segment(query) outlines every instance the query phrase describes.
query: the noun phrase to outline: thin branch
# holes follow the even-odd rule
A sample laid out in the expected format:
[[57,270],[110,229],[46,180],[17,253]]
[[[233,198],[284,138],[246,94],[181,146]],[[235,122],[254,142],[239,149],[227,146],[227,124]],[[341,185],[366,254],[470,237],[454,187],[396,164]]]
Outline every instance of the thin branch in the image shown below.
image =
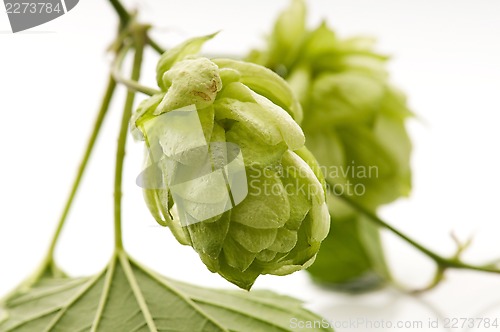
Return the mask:
[[165,49],[162,47],[155,41],[149,37],[149,34],[147,37],[147,41],[148,45],[150,45],[157,53],[162,54],[165,52]]
[[117,57],[116,57],[112,66],[112,73],[113,77],[117,82],[126,86],[129,91],[136,92],[140,92],[150,96],[161,93],[161,91],[141,85],[140,83],[132,79],[125,78],[121,73],[121,67],[124,60],[127,54],[130,49],[130,46],[125,46],[119,53]]
[[460,259],[455,257],[449,258],[444,257],[432,251],[395,228],[377,216],[377,215],[361,205],[348,196],[347,196],[338,189],[331,183],[327,181],[329,191],[337,197],[348,204],[357,211],[363,214],[376,224],[390,231],[405,241],[430,258],[437,264],[439,268],[446,269],[451,268],[472,270],[500,274],[500,270],[486,265],[473,265],[462,262]]
[[[126,9],[120,0],[109,0],[110,3],[117,14],[120,20],[120,25],[123,27],[127,26],[130,23],[132,16]],[[154,50],[160,54],[164,53],[166,51],[159,44],[147,35],[146,36],[146,43],[151,46]]]
[[120,1],[118,0],[109,0],[110,3],[119,17],[121,25],[126,26],[129,22],[131,16]]

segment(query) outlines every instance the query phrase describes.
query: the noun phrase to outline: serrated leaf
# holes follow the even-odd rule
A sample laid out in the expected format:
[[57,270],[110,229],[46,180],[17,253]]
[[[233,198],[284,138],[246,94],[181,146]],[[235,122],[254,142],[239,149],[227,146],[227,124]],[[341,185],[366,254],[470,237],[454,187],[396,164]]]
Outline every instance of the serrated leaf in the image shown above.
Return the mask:
[[[92,277],[76,278],[45,276],[27,290],[16,292],[0,304],[0,332],[39,331],[124,331],[166,331],[170,332],[223,331],[253,332],[258,331],[293,331],[289,324],[292,318],[310,321],[320,321],[321,318],[303,308],[300,301],[284,296],[262,291],[251,292],[207,289],[171,280],[141,266],[123,252],[118,252],[103,272]],[[331,331],[331,329],[318,328],[310,331]]]

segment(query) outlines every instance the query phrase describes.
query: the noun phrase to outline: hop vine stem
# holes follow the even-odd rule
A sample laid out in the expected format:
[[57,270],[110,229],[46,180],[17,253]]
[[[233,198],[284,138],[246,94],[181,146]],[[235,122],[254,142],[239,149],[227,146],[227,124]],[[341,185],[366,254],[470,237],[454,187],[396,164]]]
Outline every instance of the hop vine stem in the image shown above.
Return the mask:
[[[122,231],[122,184],[124,160],[126,151],[125,151],[128,134],[128,125],[133,109],[135,97],[135,92],[129,91],[126,96],[125,104],[119,132],[116,159],[115,179],[114,192],[114,217],[115,239],[115,250],[123,250]],[[135,52],[131,77],[131,81],[139,81],[143,57],[144,46],[146,42],[146,38],[147,26],[137,26],[134,30],[134,45]]]
[[[441,255],[436,253],[403,233],[383,220],[374,213],[361,205],[348,196],[343,193],[332,182],[327,182],[329,191],[334,195],[345,202],[357,211],[368,217],[371,221],[379,226],[388,230],[399,237],[435,262],[438,266],[437,277],[440,280],[444,271],[450,268],[461,269],[465,269],[484,272],[500,274],[500,269],[492,267],[489,265],[474,265],[466,263],[460,260],[460,258],[456,256],[449,258],[444,257]],[[436,286],[437,279],[432,282],[432,287]]]
[[[120,20],[120,23],[122,27],[124,27],[128,25],[132,17],[132,16],[123,5],[120,0],[109,0],[109,1],[111,5],[114,9]],[[165,50],[154,40],[147,34],[146,34],[145,38],[145,42],[151,46],[156,52],[161,53],[159,54],[164,53]]]
[[110,3],[114,9],[120,20],[121,25],[122,27],[126,26],[129,22],[131,16],[124,6],[123,5],[119,0],[109,0]]
[[161,93],[161,91],[141,85],[139,82],[134,80],[125,78],[121,73],[121,66],[130,48],[128,45],[127,47],[123,47],[116,57],[111,70],[114,79],[119,83],[125,86],[132,92],[140,92],[150,96]]

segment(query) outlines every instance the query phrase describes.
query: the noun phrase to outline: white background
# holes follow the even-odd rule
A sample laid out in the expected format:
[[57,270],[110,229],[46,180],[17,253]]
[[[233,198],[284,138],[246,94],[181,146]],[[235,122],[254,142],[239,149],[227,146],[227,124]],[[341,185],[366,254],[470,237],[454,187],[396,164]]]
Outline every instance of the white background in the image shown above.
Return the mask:
[[[393,81],[407,92],[412,108],[419,116],[409,126],[414,143],[414,190],[410,199],[398,202],[383,210],[382,215],[393,224],[427,246],[445,255],[453,253],[454,244],[449,235],[452,230],[462,239],[474,234],[474,243],[464,258],[477,263],[500,257],[500,214],[499,210],[500,164],[499,151],[500,129],[500,1],[490,0],[468,1],[446,0],[425,1],[309,0],[311,25],[325,18],[343,36],[363,33],[378,37],[380,50],[393,56],[390,66]],[[116,18],[105,0],[82,0],[78,6],[63,17],[23,33],[12,34],[3,8],[0,18],[0,297],[31,272],[43,257],[80,159],[106,81],[109,58],[104,51],[114,36]],[[430,317],[500,317],[500,276],[454,270],[438,289],[418,298],[388,289],[360,296],[350,296],[320,289],[313,285],[305,272],[285,277],[261,276],[255,288],[268,288],[304,299],[309,307],[328,318],[343,321],[360,317],[384,321],[422,320],[426,323]],[[128,6],[140,8],[143,19],[155,23],[154,35],[165,45],[171,45],[187,37],[223,30],[204,50],[211,53],[244,54],[250,47],[261,45],[261,38],[270,28],[274,18],[287,1],[194,1],[148,1],[127,1]],[[112,253],[112,178],[114,167],[114,149],[123,94],[119,93],[108,119],[57,251],[57,260],[64,269],[74,275],[91,274],[102,269]],[[157,226],[144,206],[140,189],[133,183],[140,170],[142,155],[141,145],[130,140],[125,176],[124,219],[124,242],[133,256],[166,275],[194,283],[219,287],[233,287],[223,279],[208,272],[192,249],[178,245],[167,230]],[[432,277],[433,264],[391,234],[384,234],[391,267],[398,280],[412,288],[422,286]],[[149,51],[143,78],[144,83],[153,86],[155,54]],[[355,331],[340,327],[338,331]]]

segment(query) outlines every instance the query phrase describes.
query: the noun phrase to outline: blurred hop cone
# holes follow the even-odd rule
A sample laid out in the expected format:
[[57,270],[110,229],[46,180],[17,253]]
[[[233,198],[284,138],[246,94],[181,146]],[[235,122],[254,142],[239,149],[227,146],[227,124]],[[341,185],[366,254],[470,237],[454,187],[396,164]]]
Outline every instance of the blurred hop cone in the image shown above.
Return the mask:
[[[314,30],[307,29],[305,3],[300,0],[293,0],[289,8],[280,15],[268,40],[268,48],[262,51],[254,50],[248,57],[249,61],[266,66],[286,79],[298,97],[303,108],[302,127],[306,136],[306,145],[318,160],[328,183],[335,186],[335,190],[347,196],[373,211],[382,205],[409,194],[411,187],[410,155],[411,145],[405,126],[405,120],[412,115],[407,107],[404,95],[388,83],[388,76],[385,66],[387,57],[373,52],[373,39],[360,37],[341,39],[324,23]],[[378,230],[361,215],[333,195],[328,200],[332,216],[332,235],[323,242],[323,248],[314,265],[308,270],[317,281],[336,285],[349,290],[358,290],[372,287],[390,278],[385,262]]]
[[151,97],[140,104],[131,121],[131,129],[135,138],[145,141],[147,148],[145,169],[138,179],[139,185],[143,187],[146,203],[158,223],[169,227],[179,242],[193,247],[207,267],[241,288],[250,289],[258,276],[262,274],[286,275],[305,268],[313,263],[322,241],[328,234],[330,219],[325,200],[324,181],[316,161],[304,147],[305,137],[297,122],[302,116],[301,107],[288,85],[283,79],[268,69],[258,65],[227,59],[208,59],[197,55],[204,42],[213,37],[212,35],[189,40],[163,54],[157,66],[157,80],[162,93]]

